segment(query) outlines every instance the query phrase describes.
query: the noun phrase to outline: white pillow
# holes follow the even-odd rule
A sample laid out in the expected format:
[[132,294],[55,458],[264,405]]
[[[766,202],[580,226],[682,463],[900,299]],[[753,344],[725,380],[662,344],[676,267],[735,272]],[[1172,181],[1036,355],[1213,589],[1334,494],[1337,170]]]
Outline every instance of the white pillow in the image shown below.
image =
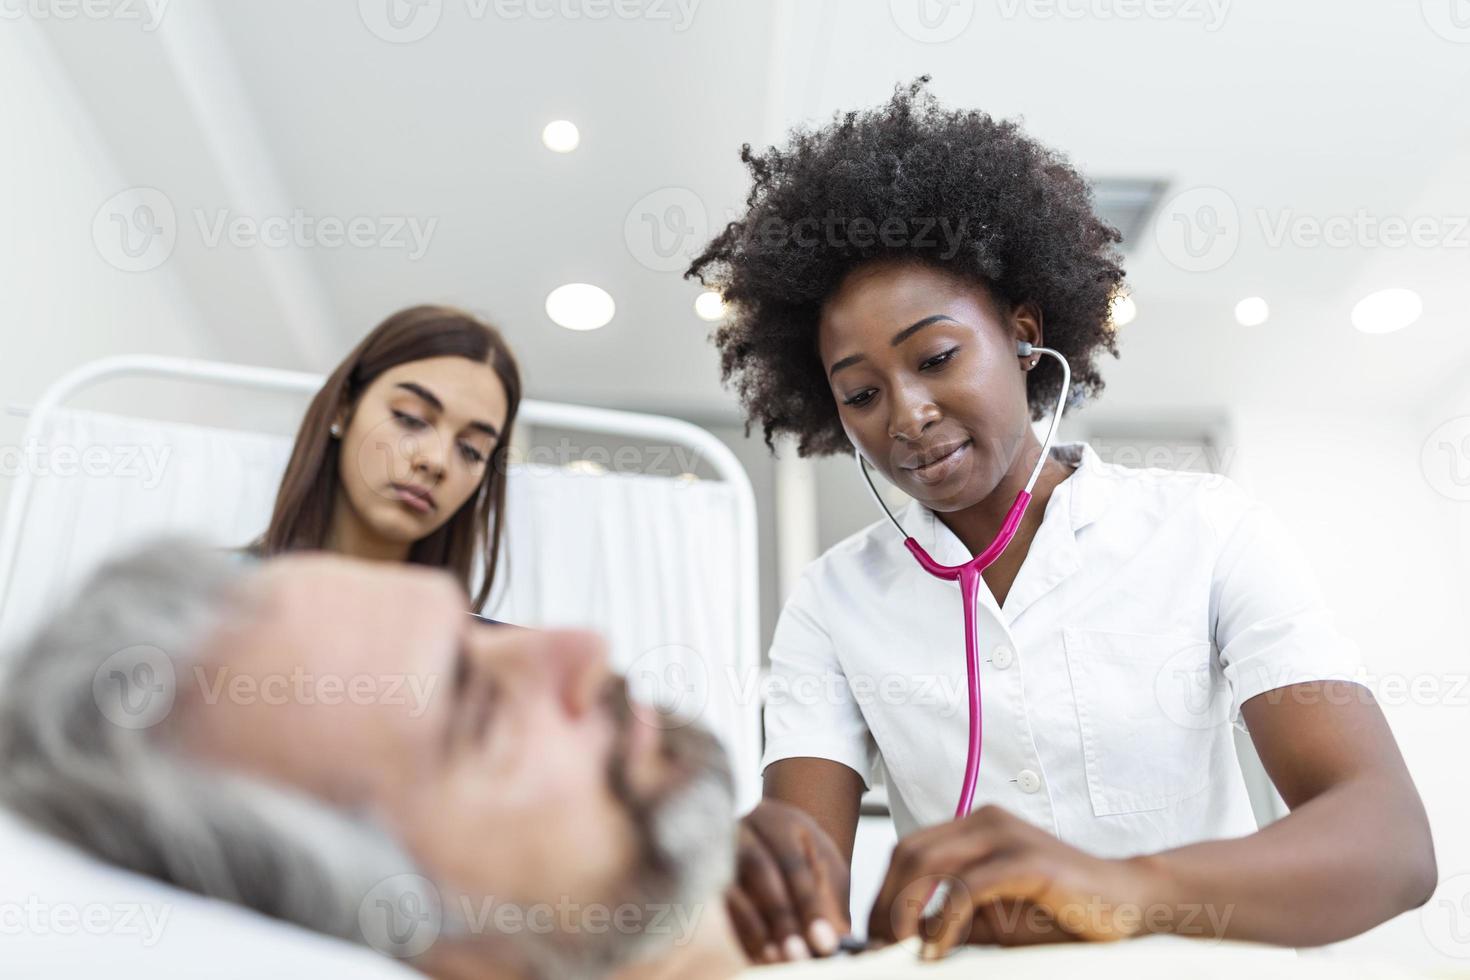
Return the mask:
[[258,978],[274,976],[351,977],[367,980],[403,980],[420,974],[371,950],[323,937],[236,906],[184,892],[148,878],[111,867],[33,829],[0,810],[0,854],[4,855],[0,884],[0,965],[5,976],[106,977],[110,980],[157,980],[164,977]]

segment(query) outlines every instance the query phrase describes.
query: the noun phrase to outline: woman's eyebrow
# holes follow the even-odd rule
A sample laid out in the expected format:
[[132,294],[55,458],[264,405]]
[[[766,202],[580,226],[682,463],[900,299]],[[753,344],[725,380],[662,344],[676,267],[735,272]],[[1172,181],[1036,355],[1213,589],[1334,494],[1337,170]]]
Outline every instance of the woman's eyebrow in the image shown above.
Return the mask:
[[[890,345],[895,347],[901,344],[919,331],[932,324],[943,321],[958,322],[948,315],[942,314],[935,314],[920,320],[898,332],[890,341]],[[865,355],[859,354],[854,354],[836,361],[829,370],[829,379],[839,371],[865,360]]]
[[444,407],[442,401],[428,389],[415,382],[408,381],[399,383],[396,387],[404,389],[416,395],[437,411],[442,412]]
[[918,321],[894,335],[890,342],[891,346],[897,346],[919,331],[928,326],[941,321],[957,322],[950,316],[943,314],[935,314]]
[[[437,412],[443,412],[444,406],[441,400],[431,391],[418,383],[410,381],[399,382],[396,387],[406,390],[416,395],[432,407]],[[482,431],[493,439],[499,439],[499,428],[488,422],[475,420],[468,423],[468,427]]]

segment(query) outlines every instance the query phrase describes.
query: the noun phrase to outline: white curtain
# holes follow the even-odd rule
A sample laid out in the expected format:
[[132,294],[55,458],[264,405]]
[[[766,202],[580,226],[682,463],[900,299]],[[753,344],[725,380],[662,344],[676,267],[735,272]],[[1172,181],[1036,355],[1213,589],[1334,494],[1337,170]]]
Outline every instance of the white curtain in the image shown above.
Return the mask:
[[[613,663],[642,697],[699,719],[722,737],[734,760],[740,799],[749,805],[757,798],[758,706],[755,667],[738,663],[736,495],[720,482],[610,473],[595,475],[559,467],[528,465],[511,469],[501,570],[487,615],[524,626],[575,626],[595,629],[607,636]],[[185,533],[225,548],[246,544],[265,528],[290,450],[289,438],[70,410],[53,413],[32,466],[36,475],[0,636],[7,647],[29,631],[46,612],[66,602],[85,576],[105,558],[162,532]]]

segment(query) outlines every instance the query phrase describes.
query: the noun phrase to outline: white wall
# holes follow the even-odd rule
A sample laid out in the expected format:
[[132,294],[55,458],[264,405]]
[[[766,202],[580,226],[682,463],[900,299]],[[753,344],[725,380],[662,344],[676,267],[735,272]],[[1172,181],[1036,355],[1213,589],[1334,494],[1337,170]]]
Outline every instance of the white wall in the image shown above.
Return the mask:
[[93,242],[93,219],[105,201],[128,186],[38,26],[27,18],[8,21],[0,35],[0,128],[6,149],[0,159],[0,268],[5,270],[6,289],[0,290],[0,503],[5,499],[18,466],[46,465],[26,458],[20,446],[24,421],[4,411],[5,406],[31,404],[47,382],[76,364],[109,354],[147,352],[205,357],[212,353],[192,304],[177,275],[167,265],[144,273],[127,273],[109,264]]
[[[1470,870],[1470,843],[1463,831],[1470,822],[1470,795],[1462,754],[1470,739],[1469,642],[1462,627],[1465,595],[1470,591],[1463,562],[1470,540],[1470,503],[1453,502],[1437,491],[1421,465],[1420,450],[1433,428],[1454,412],[1435,410],[1435,423],[1353,414],[1331,405],[1325,412],[1244,412],[1236,416],[1235,476],[1258,498],[1274,508],[1312,562],[1345,635],[1355,641],[1428,810],[1435,839],[1442,883]],[[1425,926],[1429,916],[1451,914],[1440,906],[1449,886],[1443,886],[1433,901],[1342,946],[1403,961],[1458,963],[1432,942]],[[1470,956],[1470,944],[1458,944],[1457,957]]]

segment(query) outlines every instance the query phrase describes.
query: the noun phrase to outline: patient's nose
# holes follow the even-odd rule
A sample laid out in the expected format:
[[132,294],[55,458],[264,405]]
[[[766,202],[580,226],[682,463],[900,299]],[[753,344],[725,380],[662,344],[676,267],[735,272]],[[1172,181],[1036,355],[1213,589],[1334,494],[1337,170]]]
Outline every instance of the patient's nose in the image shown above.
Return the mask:
[[579,716],[598,706],[609,679],[609,668],[605,642],[597,634],[584,631],[556,631],[546,636],[545,664],[552,674],[565,708],[572,716]]
[[512,635],[500,635],[495,638],[498,642],[508,644],[497,659],[491,652],[491,670],[495,669],[494,660],[499,659],[503,682],[510,686],[522,686],[527,695],[545,694],[557,699],[560,706],[569,716],[579,717],[599,706],[610,676],[605,643],[597,633],[579,630],[517,631]]

